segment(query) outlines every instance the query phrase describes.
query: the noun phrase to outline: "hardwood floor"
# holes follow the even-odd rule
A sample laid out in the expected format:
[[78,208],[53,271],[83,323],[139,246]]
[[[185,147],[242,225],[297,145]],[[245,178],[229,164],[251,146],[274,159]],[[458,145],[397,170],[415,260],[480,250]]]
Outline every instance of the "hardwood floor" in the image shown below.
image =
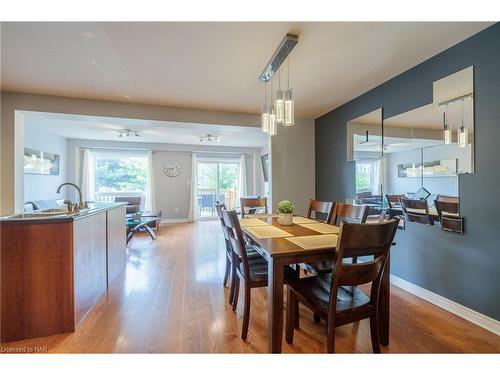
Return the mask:
[[[222,286],[225,257],[223,239],[218,220],[193,224],[179,224],[163,226],[156,242],[147,235],[137,235],[129,244],[129,254],[126,270],[119,275],[109,291],[83,321],[74,333],[3,344],[2,350],[47,346],[48,353],[135,353],[139,352],[162,353],[265,353],[267,348],[267,320],[265,289],[252,289],[252,308],[247,342],[240,339],[242,303],[234,314],[227,301],[229,289]],[[500,352],[500,337],[466,321],[402,290],[391,286],[391,342],[382,352],[401,353],[471,353]],[[321,353],[326,351],[325,323],[315,324],[311,312],[300,307],[300,330],[296,331],[293,345],[283,344],[283,353]],[[336,328],[336,350],[340,353],[371,353],[371,346],[368,321]]]

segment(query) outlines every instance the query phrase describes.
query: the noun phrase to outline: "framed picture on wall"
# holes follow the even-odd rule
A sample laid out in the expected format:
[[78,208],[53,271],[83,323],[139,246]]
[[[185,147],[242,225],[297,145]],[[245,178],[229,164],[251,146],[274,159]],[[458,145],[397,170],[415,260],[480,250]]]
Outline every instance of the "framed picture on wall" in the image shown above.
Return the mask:
[[457,176],[457,169],[458,159],[448,159],[446,160],[442,160],[420,163],[414,163],[398,164],[398,177],[409,178],[422,177],[422,172],[424,177],[453,177]]
[[32,149],[28,148],[24,148],[24,173],[29,174],[52,175],[59,175],[60,158],[59,155],[47,152]]

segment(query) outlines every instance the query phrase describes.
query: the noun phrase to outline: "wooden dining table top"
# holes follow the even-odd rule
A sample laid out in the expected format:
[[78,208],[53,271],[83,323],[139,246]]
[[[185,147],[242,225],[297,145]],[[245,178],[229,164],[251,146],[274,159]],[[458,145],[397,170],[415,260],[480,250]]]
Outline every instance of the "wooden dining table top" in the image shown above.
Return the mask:
[[[290,237],[267,238],[259,238],[252,233],[244,226],[242,226],[242,230],[255,244],[259,245],[268,257],[272,257],[290,255],[306,252],[315,253],[326,253],[335,251],[335,246],[325,249],[305,249],[292,242],[287,240]],[[279,225],[278,218],[271,215],[263,217],[258,217],[258,219],[262,220],[296,237],[299,236],[314,236],[323,235],[323,234],[314,230],[305,227],[299,224],[285,225]],[[294,215],[294,217],[304,217],[299,215]],[[324,223],[321,221],[315,221],[318,223]]]

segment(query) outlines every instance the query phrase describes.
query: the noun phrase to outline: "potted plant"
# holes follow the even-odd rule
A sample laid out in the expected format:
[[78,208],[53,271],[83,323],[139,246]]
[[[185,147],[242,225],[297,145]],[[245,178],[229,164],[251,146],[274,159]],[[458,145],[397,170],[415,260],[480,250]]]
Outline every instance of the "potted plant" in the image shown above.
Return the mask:
[[277,206],[278,216],[278,221],[280,225],[292,225],[293,223],[293,214],[295,207],[293,203],[287,200],[282,200],[284,201],[279,202]]

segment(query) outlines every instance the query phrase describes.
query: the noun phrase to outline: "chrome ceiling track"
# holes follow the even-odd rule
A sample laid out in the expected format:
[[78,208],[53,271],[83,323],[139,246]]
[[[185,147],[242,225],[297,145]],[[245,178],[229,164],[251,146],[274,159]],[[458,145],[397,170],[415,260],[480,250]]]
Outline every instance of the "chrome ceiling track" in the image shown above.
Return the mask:
[[290,53],[298,42],[298,36],[290,34],[286,34],[274,53],[263,71],[259,77],[262,82],[268,82],[278,70],[281,65],[285,60]]

